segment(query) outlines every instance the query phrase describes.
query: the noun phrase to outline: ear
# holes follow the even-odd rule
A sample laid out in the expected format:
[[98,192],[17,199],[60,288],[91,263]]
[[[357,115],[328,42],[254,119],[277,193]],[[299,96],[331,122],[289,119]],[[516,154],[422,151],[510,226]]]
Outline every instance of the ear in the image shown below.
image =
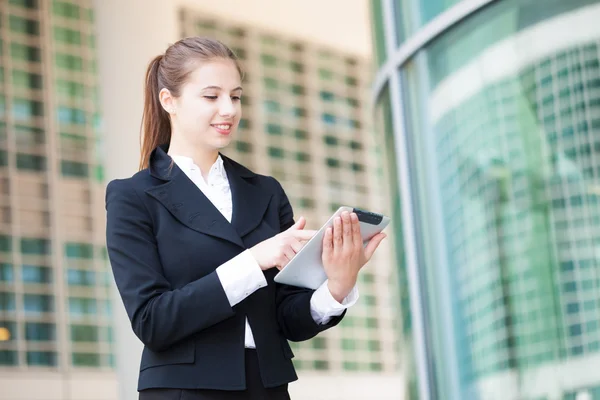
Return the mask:
[[159,99],[162,106],[169,114],[175,114],[176,112],[175,103],[176,103],[174,98],[168,89],[164,88],[163,87],[159,93]]

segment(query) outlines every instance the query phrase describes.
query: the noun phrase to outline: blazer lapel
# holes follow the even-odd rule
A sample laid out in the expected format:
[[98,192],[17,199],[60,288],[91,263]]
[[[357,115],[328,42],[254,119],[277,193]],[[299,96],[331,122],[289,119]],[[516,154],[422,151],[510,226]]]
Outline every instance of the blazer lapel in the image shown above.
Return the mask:
[[177,220],[190,228],[202,233],[226,240],[245,248],[243,241],[236,230],[202,192],[179,168],[166,153],[166,146],[161,146],[154,151],[150,159],[150,172],[153,176],[166,182],[145,191],[165,206]]
[[221,154],[228,177],[229,182],[232,193],[233,210],[232,221],[232,225],[241,237],[243,237],[257,227],[261,222],[272,198],[273,194],[264,187],[258,185],[257,175],[243,166]]

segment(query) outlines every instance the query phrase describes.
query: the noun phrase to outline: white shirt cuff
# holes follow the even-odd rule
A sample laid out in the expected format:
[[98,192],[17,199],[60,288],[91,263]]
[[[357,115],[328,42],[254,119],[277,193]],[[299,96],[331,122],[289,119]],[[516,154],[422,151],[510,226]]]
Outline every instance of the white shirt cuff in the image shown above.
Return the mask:
[[332,317],[341,315],[344,310],[354,305],[357,301],[359,297],[358,287],[355,285],[349,294],[343,300],[341,304],[331,295],[327,285],[328,281],[326,280],[313,294],[310,301],[311,314],[315,322],[322,325],[327,324]]
[[217,268],[216,272],[223,287],[230,304],[232,307],[240,302],[257,290],[268,285],[261,269],[254,257],[253,257],[248,249]]

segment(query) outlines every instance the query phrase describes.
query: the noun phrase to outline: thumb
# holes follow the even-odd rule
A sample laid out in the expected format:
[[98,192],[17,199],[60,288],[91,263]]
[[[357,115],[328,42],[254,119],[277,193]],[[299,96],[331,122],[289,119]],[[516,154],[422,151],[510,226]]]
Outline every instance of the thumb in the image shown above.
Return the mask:
[[365,249],[365,256],[368,262],[369,259],[370,260],[375,251],[381,242],[387,235],[383,233],[379,233],[370,240],[367,245]]
[[303,230],[306,224],[306,220],[305,218],[301,216],[295,224],[288,229],[289,230]]

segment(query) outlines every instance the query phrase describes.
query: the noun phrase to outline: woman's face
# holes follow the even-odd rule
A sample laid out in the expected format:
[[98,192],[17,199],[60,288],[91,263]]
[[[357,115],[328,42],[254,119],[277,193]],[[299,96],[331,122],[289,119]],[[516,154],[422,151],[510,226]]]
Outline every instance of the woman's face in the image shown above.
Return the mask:
[[229,144],[233,134],[237,128],[242,114],[241,105],[241,77],[233,61],[226,59],[218,59],[203,63],[190,74],[186,83],[182,86],[180,96],[173,99],[171,119],[173,126],[173,133],[180,136],[186,144],[194,147],[200,146],[208,150],[221,149]]

